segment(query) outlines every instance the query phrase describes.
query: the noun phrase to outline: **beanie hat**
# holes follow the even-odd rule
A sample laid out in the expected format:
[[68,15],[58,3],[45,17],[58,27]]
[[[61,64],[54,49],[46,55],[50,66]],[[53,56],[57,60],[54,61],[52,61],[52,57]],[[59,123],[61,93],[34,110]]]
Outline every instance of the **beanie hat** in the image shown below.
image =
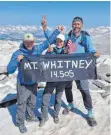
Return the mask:
[[77,17],[74,18],[72,22],[72,23],[76,21],[78,21],[82,23],[83,25],[83,19],[82,18],[77,16]]

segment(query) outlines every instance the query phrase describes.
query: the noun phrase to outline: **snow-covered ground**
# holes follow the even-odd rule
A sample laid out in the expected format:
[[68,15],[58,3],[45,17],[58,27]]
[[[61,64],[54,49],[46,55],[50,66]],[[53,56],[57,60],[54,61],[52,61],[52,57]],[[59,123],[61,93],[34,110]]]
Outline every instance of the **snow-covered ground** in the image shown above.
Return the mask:
[[[75,111],[70,113],[69,115],[62,115],[62,111],[64,107],[63,105],[62,108],[60,112],[60,122],[59,124],[55,124],[53,121],[52,114],[53,116],[53,102],[51,102],[51,106],[49,109],[49,120],[45,126],[41,128],[40,129],[38,125],[39,123],[38,122],[28,123],[26,121],[26,126],[28,130],[28,132],[24,134],[29,135],[53,135],[77,135],[109,135],[110,127],[110,117],[109,110],[110,106],[109,102],[103,99],[99,93],[91,93],[93,101],[94,110],[95,114],[95,117],[99,125],[93,128],[92,128],[87,124],[86,117],[86,111],[84,108],[81,94],[80,93],[75,87],[73,87],[74,103],[75,107]],[[19,129],[14,125],[15,121],[15,119],[16,105],[13,105],[7,108],[0,109],[0,135],[20,135]],[[37,106],[36,110],[35,111],[36,116],[40,116],[40,110],[41,96],[43,91],[42,89],[38,91]],[[63,95],[63,100],[65,103],[65,95]],[[10,95],[15,95],[10,92],[9,91]],[[7,93],[6,96],[7,97],[8,97]],[[52,99],[53,101],[53,97],[52,95]]]
[[[45,126],[41,128],[38,126],[38,122],[36,122],[30,123],[26,122],[26,126],[28,130],[28,132],[24,134],[29,135],[53,135],[87,135],[109,135],[110,133],[110,81],[110,77],[106,75],[110,73],[111,57],[109,56],[110,50],[110,29],[111,28],[102,26],[98,28],[94,28],[87,30],[92,36],[93,42],[96,49],[101,52],[101,56],[97,61],[97,65],[98,79],[94,81],[92,80],[89,81],[91,94],[93,101],[94,111],[95,117],[98,123],[97,127],[93,127],[93,128],[89,126],[86,120],[86,116],[87,112],[84,107],[81,94],[77,88],[74,81],[73,85],[73,89],[74,103],[75,107],[74,112],[70,112],[70,114],[68,115],[64,115],[63,116],[62,111],[67,103],[66,101],[65,94],[63,95],[62,100],[63,101],[62,106],[60,113],[60,122],[59,124],[55,124],[52,117],[53,113],[54,95],[55,94],[52,95],[50,103],[49,112],[49,120]],[[21,43],[22,38],[22,34],[27,31],[29,31],[35,34],[39,32],[39,36],[38,41],[40,41],[44,40],[44,39],[41,27],[30,26],[8,26],[6,27],[0,27],[0,37],[1,37],[6,40],[0,40],[0,72],[4,71],[8,63],[13,52],[18,48],[19,48],[19,44]],[[16,104],[5,108],[0,108],[0,135],[20,135],[19,129],[15,125]],[[16,76],[17,72],[1,81],[0,82],[0,101],[10,99],[16,96]],[[37,105],[37,109],[36,107],[35,112],[36,116],[40,117],[41,95],[42,97],[43,89],[39,89],[38,92]],[[69,29],[70,28],[65,27],[65,28],[66,33]],[[12,35],[14,35],[14,32],[16,36],[12,39]],[[4,75],[0,76],[0,80],[4,77],[2,76]],[[51,27],[50,30],[52,30]]]

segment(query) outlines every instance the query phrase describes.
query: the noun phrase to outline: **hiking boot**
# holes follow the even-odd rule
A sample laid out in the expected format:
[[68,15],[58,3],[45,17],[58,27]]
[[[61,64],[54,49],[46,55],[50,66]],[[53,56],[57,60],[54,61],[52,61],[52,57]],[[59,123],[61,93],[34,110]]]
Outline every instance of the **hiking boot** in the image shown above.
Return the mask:
[[29,122],[38,122],[39,121],[37,117],[35,116],[33,117],[26,117],[26,121]]
[[69,111],[66,107],[62,112],[63,115],[68,115],[70,110]]
[[67,107],[68,108],[65,108],[62,112],[63,115],[68,115],[70,111],[70,110],[74,109],[74,107],[73,103],[69,103]]
[[27,132],[27,129],[24,124],[21,124],[18,126],[21,133],[23,133]]
[[58,116],[54,116],[54,123],[57,123],[55,124],[59,123],[59,117]]
[[93,118],[95,117],[90,118],[92,117],[88,117],[87,120],[88,124],[92,127],[97,126],[97,123],[95,119]]
[[40,127],[44,126],[45,124],[48,120],[48,118],[43,119],[43,117],[40,121],[39,126]]

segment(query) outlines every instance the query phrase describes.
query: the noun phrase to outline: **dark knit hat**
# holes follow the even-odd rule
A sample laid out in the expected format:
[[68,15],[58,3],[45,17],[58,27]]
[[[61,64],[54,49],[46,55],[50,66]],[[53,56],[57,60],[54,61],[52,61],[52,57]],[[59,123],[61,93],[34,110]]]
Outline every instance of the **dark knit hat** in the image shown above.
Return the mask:
[[83,25],[83,19],[82,18],[77,16],[77,17],[74,18],[72,22],[72,23],[76,21],[78,21],[82,23]]

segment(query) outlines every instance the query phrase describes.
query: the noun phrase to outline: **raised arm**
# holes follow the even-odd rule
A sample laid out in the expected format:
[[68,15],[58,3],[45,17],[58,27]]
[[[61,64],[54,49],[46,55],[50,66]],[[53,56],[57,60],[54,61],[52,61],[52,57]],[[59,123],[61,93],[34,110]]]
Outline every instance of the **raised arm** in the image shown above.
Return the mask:
[[38,45],[36,45],[36,47],[38,54],[41,54],[44,50],[48,48],[49,46],[50,45],[54,43],[58,34],[63,30],[63,26],[62,25],[57,27],[59,28],[55,30],[48,39],[49,40],[44,41],[42,44]]
[[[48,30],[50,29],[47,28],[47,23],[46,16],[44,15],[42,16],[41,25],[43,29],[44,34],[47,40],[48,38],[49,40],[50,35],[51,37],[52,32]],[[59,25],[58,28],[59,30],[60,28],[59,27],[61,27],[62,26],[62,30],[64,29],[63,26],[62,25]]]
[[47,25],[46,16],[44,15],[42,16],[41,25],[43,29],[44,34],[47,40],[51,35],[53,33],[47,29]]

